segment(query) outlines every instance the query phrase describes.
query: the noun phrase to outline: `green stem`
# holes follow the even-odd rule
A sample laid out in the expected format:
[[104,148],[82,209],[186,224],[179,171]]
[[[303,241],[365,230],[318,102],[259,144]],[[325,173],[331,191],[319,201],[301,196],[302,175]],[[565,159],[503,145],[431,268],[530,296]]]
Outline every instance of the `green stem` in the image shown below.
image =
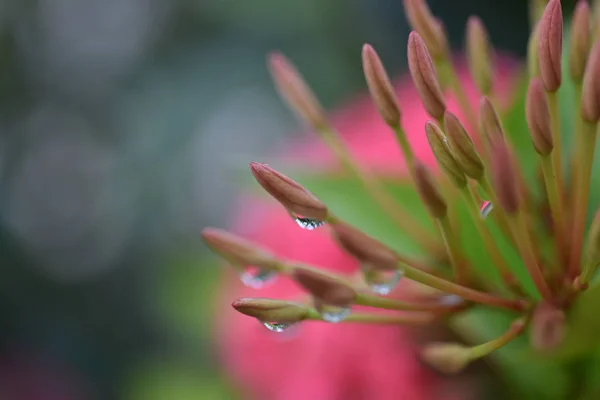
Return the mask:
[[596,141],[596,132],[597,124],[583,121],[581,132],[577,137],[577,158],[578,164],[574,184],[575,195],[572,208],[573,212],[572,238],[571,243],[571,254],[569,265],[569,277],[574,278],[580,271],[581,254],[583,248],[584,232],[586,224],[587,212],[589,198],[590,180]]
[[510,270],[509,266],[496,243],[489,229],[486,224],[484,224],[479,212],[479,205],[478,205],[474,194],[472,188],[463,188],[462,193],[467,203],[467,207],[470,213],[472,219],[481,237],[494,265],[498,271],[508,288],[515,289],[519,286],[518,282]]
[[528,231],[523,211],[519,210],[516,215],[510,216],[509,221],[516,239],[517,245],[525,266],[537,289],[544,299],[551,301],[552,297],[552,294],[539,264],[531,238]]
[[[371,313],[355,313],[353,312],[340,323],[357,323],[372,324],[395,325],[423,325],[430,324],[435,318],[434,314],[422,313],[413,313],[402,315],[391,315]],[[306,320],[323,321],[323,319],[319,313],[315,310],[311,309]]]
[[459,236],[453,232],[447,215],[436,220],[441,233],[446,250],[449,256],[451,265],[453,269],[455,281],[462,284],[466,282],[468,272],[466,266],[465,257],[461,254],[458,240]]
[[527,308],[527,303],[521,300],[513,300],[501,298],[488,293],[472,289],[446,280],[435,276],[428,273],[399,263],[399,268],[404,271],[405,276],[407,278],[447,293],[456,295],[470,301],[491,306],[520,312]]
[[[450,89],[456,98],[461,110],[465,116],[470,127],[474,131],[478,129],[477,118],[470,103],[467,95],[457,75],[451,60],[446,59],[442,62],[440,62],[440,69],[442,69],[448,78]],[[473,135],[479,149],[481,145],[481,140],[480,135]]]
[[473,360],[484,357],[504,346],[522,334],[526,326],[525,321],[520,320],[512,323],[510,328],[502,335],[488,342],[475,346],[470,349],[470,359]]
[[541,156],[540,158],[545,185],[550,207],[554,226],[554,230],[556,253],[556,260],[559,265],[563,263],[567,262],[566,255],[566,240],[565,220],[563,212],[563,208],[560,199],[560,195],[555,177],[556,170],[556,166],[550,156]]
[[560,124],[560,117],[557,92],[548,92],[547,95],[550,115],[550,119],[554,148],[551,154],[556,183],[559,195],[559,201],[563,203],[564,185],[562,155],[562,143]]
[[439,312],[452,311],[464,308],[464,303],[459,305],[445,305],[438,302],[416,303],[397,300],[385,297],[381,297],[367,293],[361,293],[358,293],[354,304],[382,309],[404,311],[430,311]]

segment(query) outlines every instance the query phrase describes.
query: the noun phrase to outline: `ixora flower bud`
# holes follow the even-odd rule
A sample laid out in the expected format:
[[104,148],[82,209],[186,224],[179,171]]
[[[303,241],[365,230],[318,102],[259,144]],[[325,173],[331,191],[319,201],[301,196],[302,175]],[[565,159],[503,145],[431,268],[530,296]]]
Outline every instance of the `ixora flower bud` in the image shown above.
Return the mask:
[[563,20],[560,0],[550,0],[545,9],[539,24],[538,37],[538,46],[540,76],[547,92],[555,92],[560,87],[562,74],[561,65],[563,26]]
[[254,162],[250,164],[250,168],[257,182],[272,196],[277,200],[289,211],[299,216],[320,221],[326,220],[328,214],[327,207],[315,196],[300,184],[286,176],[276,171],[265,164]]
[[425,0],[404,0],[404,7],[410,26],[422,36],[434,59],[439,60],[446,58],[448,55],[448,42],[442,25],[432,14]]
[[396,98],[395,92],[383,65],[378,55],[371,45],[365,44],[362,50],[362,60],[364,73],[367,81],[370,93],[383,120],[390,126],[397,126],[400,122],[400,110]]
[[493,72],[492,67],[492,50],[489,41],[487,32],[481,19],[475,16],[470,16],[467,22],[466,46],[468,63],[471,75],[481,94],[488,95],[490,94],[492,87]]
[[357,294],[355,290],[347,283],[320,272],[301,268],[296,268],[292,274],[293,279],[303,288],[307,291],[319,302],[323,304],[344,308],[350,307],[355,301]]
[[288,301],[259,298],[242,298],[232,302],[232,307],[239,312],[248,316],[256,318],[260,321],[274,323],[293,323],[301,321],[305,319],[309,316],[309,308],[305,305]]
[[439,82],[431,57],[425,43],[418,33],[414,32],[410,32],[408,43],[408,55],[409,69],[414,83],[418,91],[422,101],[429,115],[438,120],[442,118],[446,108],[444,97]]
[[242,238],[227,231],[215,228],[205,228],[202,232],[202,238],[209,248],[236,266],[244,266],[248,265],[257,266],[272,266],[277,260],[268,252],[262,249],[253,243]]
[[437,160],[439,165],[450,178],[454,185],[459,188],[465,187],[467,182],[466,177],[453,155],[448,146],[444,134],[438,126],[433,121],[429,121],[425,123],[425,128],[428,141],[433,153]]
[[569,71],[572,79],[576,82],[581,82],[583,77],[591,43],[591,11],[587,0],[579,0],[574,12],[571,25],[569,64]]
[[593,46],[590,52],[590,57],[588,61],[584,76],[583,82],[582,93],[581,114],[584,120],[588,122],[595,123],[600,119],[600,41],[597,41]]
[[541,81],[537,78],[533,78],[530,82],[526,99],[526,116],[534,147],[537,152],[543,156],[550,154],[554,148],[551,129],[550,114],[546,95]]
[[439,191],[429,170],[421,163],[417,162],[414,166],[414,177],[417,190],[421,199],[433,217],[438,219],[446,216],[447,212],[447,206],[445,201]]
[[387,246],[348,224],[341,222],[334,222],[331,226],[335,238],[345,250],[362,263],[367,264],[373,267],[388,270],[393,270],[397,268],[399,258],[397,254]]
[[535,349],[541,351],[549,351],[554,349],[561,345],[565,336],[566,322],[565,312],[546,302],[541,302],[534,311],[531,323],[530,338],[530,342]]
[[499,140],[494,142],[491,154],[491,164],[492,182],[498,198],[499,204],[507,214],[516,214],[519,210],[520,203],[517,185],[517,178],[512,157],[508,148],[504,141]]
[[447,374],[455,374],[461,371],[472,361],[471,357],[470,348],[460,344],[454,343],[431,343],[424,347],[424,348],[420,355],[424,362],[441,372]]
[[480,105],[479,109],[480,113],[480,120],[483,132],[487,138],[489,142],[493,142],[497,139],[503,140],[504,134],[502,126],[500,120],[496,111],[493,105],[487,96],[483,96],[480,101]]
[[475,148],[472,140],[464,127],[455,115],[447,111],[444,116],[444,123],[446,130],[449,146],[457,162],[466,175],[473,179],[478,180],[483,176],[484,166],[482,161]]
[[323,109],[319,102],[300,74],[288,59],[282,53],[273,53],[269,55],[268,62],[269,68],[277,89],[281,96],[295,113],[310,126],[314,129],[318,131],[322,129],[328,125]]

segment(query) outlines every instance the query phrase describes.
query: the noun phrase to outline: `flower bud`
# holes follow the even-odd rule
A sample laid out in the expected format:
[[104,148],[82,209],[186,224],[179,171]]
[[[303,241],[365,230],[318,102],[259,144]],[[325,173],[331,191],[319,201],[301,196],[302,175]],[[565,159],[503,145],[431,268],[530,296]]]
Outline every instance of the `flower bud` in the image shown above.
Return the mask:
[[289,301],[258,298],[242,298],[236,300],[232,303],[232,307],[241,313],[265,322],[289,323],[293,323],[301,321],[307,318],[309,314],[309,308],[301,304],[295,303]]
[[539,24],[538,37],[538,48],[540,75],[546,91],[551,92],[555,92],[559,87],[561,83],[561,76],[562,72],[561,67],[562,43],[563,29],[563,18],[560,0],[550,0],[545,9]]
[[579,0],[575,9],[572,20],[570,40],[569,67],[571,78],[576,82],[581,82],[583,77],[590,48],[591,42],[591,25],[590,17],[591,12],[587,0]]
[[436,60],[440,60],[446,58],[448,54],[448,42],[442,25],[432,14],[425,0],[404,0],[404,8],[409,23],[412,28],[421,35],[430,51],[432,56]]
[[388,270],[396,270],[398,263],[398,257],[394,251],[382,243],[360,231],[356,228],[346,223],[337,222],[331,225],[336,240],[340,243],[341,247],[362,263],[367,264],[373,267]]
[[371,45],[365,44],[362,50],[362,60],[364,73],[366,78],[371,96],[375,103],[379,113],[385,122],[391,126],[397,126],[400,122],[400,110],[396,98],[395,92],[383,65],[378,55]]
[[444,116],[444,122],[450,148],[457,162],[466,175],[473,179],[478,180],[483,176],[484,166],[482,161],[474,146],[473,142],[464,127],[455,115],[447,111]]
[[312,295],[317,301],[327,305],[339,307],[350,307],[356,298],[356,293],[354,289],[346,283],[340,280],[319,272],[302,268],[296,268],[292,274],[293,279],[302,287]]
[[421,353],[421,358],[429,365],[441,372],[447,374],[455,374],[463,370],[471,361],[470,348],[464,346],[456,343],[431,343],[426,346]]
[[268,61],[270,72],[280,95],[288,104],[291,109],[304,121],[314,129],[318,131],[325,128],[328,125],[324,110],[312,91],[305,82],[303,78],[293,65],[283,54],[277,52],[270,54]]
[[588,122],[595,123],[600,119],[600,41],[598,41],[592,47],[586,69],[584,74],[582,90],[581,114],[583,119]]
[[543,156],[550,154],[554,148],[551,129],[550,114],[547,98],[541,81],[537,78],[532,78],[527,92],[526,103],[526,116],[534,147],[537,152]]
[[423,164],[416,162],[414,166],[414,177],[417,190],[421,199],[433,217],[438,219],[446,216],[447,210],[447,205],[440,193],[429,171]]
[[511,155],[508,148],[504,142],[499,140],[495,142],[491,153],[492,182],[500,204],[507,214],[513,214],[517,213],[520,205],[517,184],[518,183],[516,173]]
[[566,320],[564,311],[546,302],[541,302],[534,311],[531,323],[530,338],[531,344],[536,350],[543,351],[547,351],[552,350],[561,345],[565,336]]
[[465,187],[467,182],[465,175],[455,159],[448,146],[444,134],[438,126],[432,121],[428,121],[425,125],[426,134],[430,147],[440,166],[449,177],[455,186],[459,188]]
[[414,83],[419,93],[421,99],[429,115],[436,119],[442,118],[446,108],[445,100],[439,82],[431,57],[425,43],[418,33],[412,31],[409,36],[408,47],[408,55],[409,69]]
[[481,19],[475,16],[470,16],[467,22],[466,49],[470,72],[475,83],[481,94],[489,95],[492,87],[493,74],[492,65],[492,51],[487,32]]
[[215,228],[204,228],[201,235],[204,241],[210,249],[233,264],[239,266],[268,266],[276,262],[275,258],[268,252],[259,247],[253,243],[242,238],[227,231]]
[[493,105],[489,99],[485,96],[483,96],[480,101],[480,119],[483,132],[489,142],[492,143],[498,139],[503,140],[504,134],[502,126],[499,118]]
[[269,167],[268,165],[255,162],[251,162],[250,166],[252,173],[259,184],[288,210],[300,216],[321,221],[326,219],[328,214],[327,207],[318,198],[297,182]]

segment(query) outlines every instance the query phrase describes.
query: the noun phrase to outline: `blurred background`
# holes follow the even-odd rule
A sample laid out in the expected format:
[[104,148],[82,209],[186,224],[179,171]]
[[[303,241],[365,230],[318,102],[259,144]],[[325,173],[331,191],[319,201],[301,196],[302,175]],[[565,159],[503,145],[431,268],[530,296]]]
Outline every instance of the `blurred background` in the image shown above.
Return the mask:
[[[399,76],[405,69],[408,27],[398,0],[0,0],[0,319],[0,398],[9,400],[82,399],[180,400],[244,398],[229,384],[211,344],[212,297],[218,285],[219,270],[215,258],[206,254],[197,234],[203,226],[224,226],[239,187],[236,175],[252,160],[267,157],[271,149],[301,131],[272,88],[265,66],[265,54],[279,48],[295,62],[327,107],[332,109],[365,90],[360,61],[361,43],[370,42],[377,48],[390,71]],[[525,0],[430,0],[433,12],[444,19],[455,48],[461,48],[465,21],[469,14],[480,14],[490,31],[495,47],[520,55],[524,54],[528,30]]]

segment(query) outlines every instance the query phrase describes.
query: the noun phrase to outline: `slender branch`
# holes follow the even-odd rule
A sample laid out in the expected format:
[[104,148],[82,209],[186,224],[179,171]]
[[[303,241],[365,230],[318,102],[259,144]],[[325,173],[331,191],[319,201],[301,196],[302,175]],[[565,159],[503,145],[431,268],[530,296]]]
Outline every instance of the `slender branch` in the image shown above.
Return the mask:
[[556,252],[556,259],[559,264],[567,262],[566,246],[567,242],[565,226],[565,220],[562,205],[560,199],[560,195],[555,177],[556,167],[552,158],[549,156],[540,156],[541,163],[544,180],[553,220]]

